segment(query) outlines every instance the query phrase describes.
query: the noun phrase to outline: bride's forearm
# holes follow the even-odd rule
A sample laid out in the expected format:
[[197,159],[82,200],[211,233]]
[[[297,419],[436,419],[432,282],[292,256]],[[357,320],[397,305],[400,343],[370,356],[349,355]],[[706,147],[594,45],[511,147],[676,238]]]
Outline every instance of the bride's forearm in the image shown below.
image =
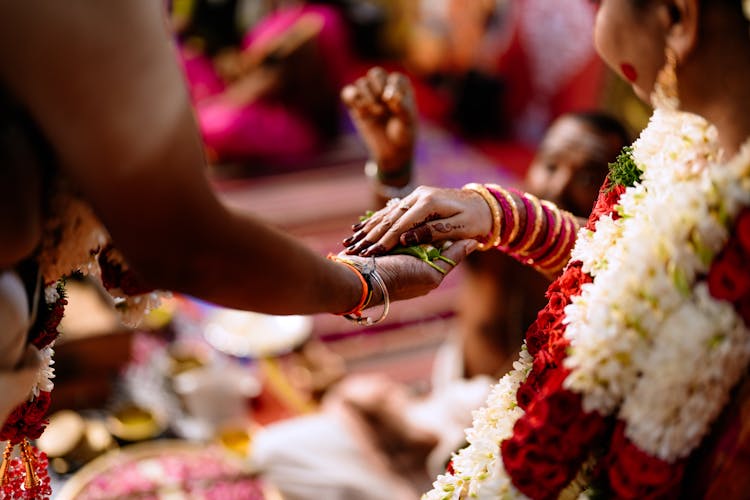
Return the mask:
[[540,200],[531,194],[514,190],[507,190],[497,185],[490,184],[485,186],[494,199],[489,198],[488,203],[496,203],[493,212],[493,232],[495,236],[490,244],[523,263],[531,266],[547,276],[555,276],[568,262],[581,222],[569,212],[559,209],[555,204],[545,200]]

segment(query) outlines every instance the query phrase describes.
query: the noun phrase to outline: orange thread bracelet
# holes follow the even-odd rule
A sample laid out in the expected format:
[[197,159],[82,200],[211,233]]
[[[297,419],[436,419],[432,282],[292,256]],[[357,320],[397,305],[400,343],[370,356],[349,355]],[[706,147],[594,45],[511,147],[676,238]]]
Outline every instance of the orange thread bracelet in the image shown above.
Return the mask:
[[362,295],[359,301],[355,307],[348,311],[334,314],[342,316],[353,315],[360,316],[362,311],[368,304],[372,296],[372,288],[363,275],[355,266],[345,260],[338,257],[330,253],[327,257],[330,260],[344,265],[350,269],[357,275],[362,285]]

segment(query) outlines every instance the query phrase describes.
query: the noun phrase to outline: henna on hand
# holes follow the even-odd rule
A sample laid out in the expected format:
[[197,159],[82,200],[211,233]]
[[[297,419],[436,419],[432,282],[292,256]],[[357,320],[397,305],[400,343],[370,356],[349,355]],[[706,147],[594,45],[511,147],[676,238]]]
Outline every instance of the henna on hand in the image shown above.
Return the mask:
[[463,225],[454,225],[450,223],[436,223],[433,225],[433,229],[441,233],[449,233],[455,230],[459,230],[463,228]]

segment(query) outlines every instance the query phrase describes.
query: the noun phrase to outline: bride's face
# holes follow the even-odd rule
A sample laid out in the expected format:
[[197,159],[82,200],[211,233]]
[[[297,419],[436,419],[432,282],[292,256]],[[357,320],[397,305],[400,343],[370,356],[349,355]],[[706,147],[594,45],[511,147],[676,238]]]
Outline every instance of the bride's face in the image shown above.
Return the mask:
[[598,8],[595,22],[594,41],[597,51],[606,63],[625,80],[631,83],[637,95],[646,102],[653,88],[657,73],[664,63],[664,38],[663,23],[659,20],[661,6],[652,0],[591,0]]

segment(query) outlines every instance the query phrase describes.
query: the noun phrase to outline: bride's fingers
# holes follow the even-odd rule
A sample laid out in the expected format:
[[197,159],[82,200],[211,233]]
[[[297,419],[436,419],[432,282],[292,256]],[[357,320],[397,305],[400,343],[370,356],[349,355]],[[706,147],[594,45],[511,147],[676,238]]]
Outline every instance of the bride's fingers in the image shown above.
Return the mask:
[[351,255],[359,253],[364,248],[368,247],[372,242],[370,236],[370,232],[379,226],[383,220],[392,213],[393,204],[380,210],[367,219],[352,226],[352,230],[356,232],[351,236],[342,242],[347,248],[345,252]]
[[428,218],[437,216],[430,212],[430,207],[426,204],[418,201],[413,205],[405,201],[399,207],[382,220],[380,224],[368,233],[367,239],[370,243],[367,247],[362,246],[359,251],[360,255],[369,256],[381,254],[398,245],[400,236],[404,232],[424,223]]
[[[386,207],[367,220],[361,231],[365,234],[357,238],[360,240],[347,248],[347,252],[351,254],[362,254],[372,246],[376,241],[380,240],[382,236],[408,209],[411,205],[412,201],[408,197],[404,200],[396,199],[391,199]],[[383,253],[394,246],[398,241],[397,237],[391,246],[379,247],[372,252],[372,254],[379,254]]]

